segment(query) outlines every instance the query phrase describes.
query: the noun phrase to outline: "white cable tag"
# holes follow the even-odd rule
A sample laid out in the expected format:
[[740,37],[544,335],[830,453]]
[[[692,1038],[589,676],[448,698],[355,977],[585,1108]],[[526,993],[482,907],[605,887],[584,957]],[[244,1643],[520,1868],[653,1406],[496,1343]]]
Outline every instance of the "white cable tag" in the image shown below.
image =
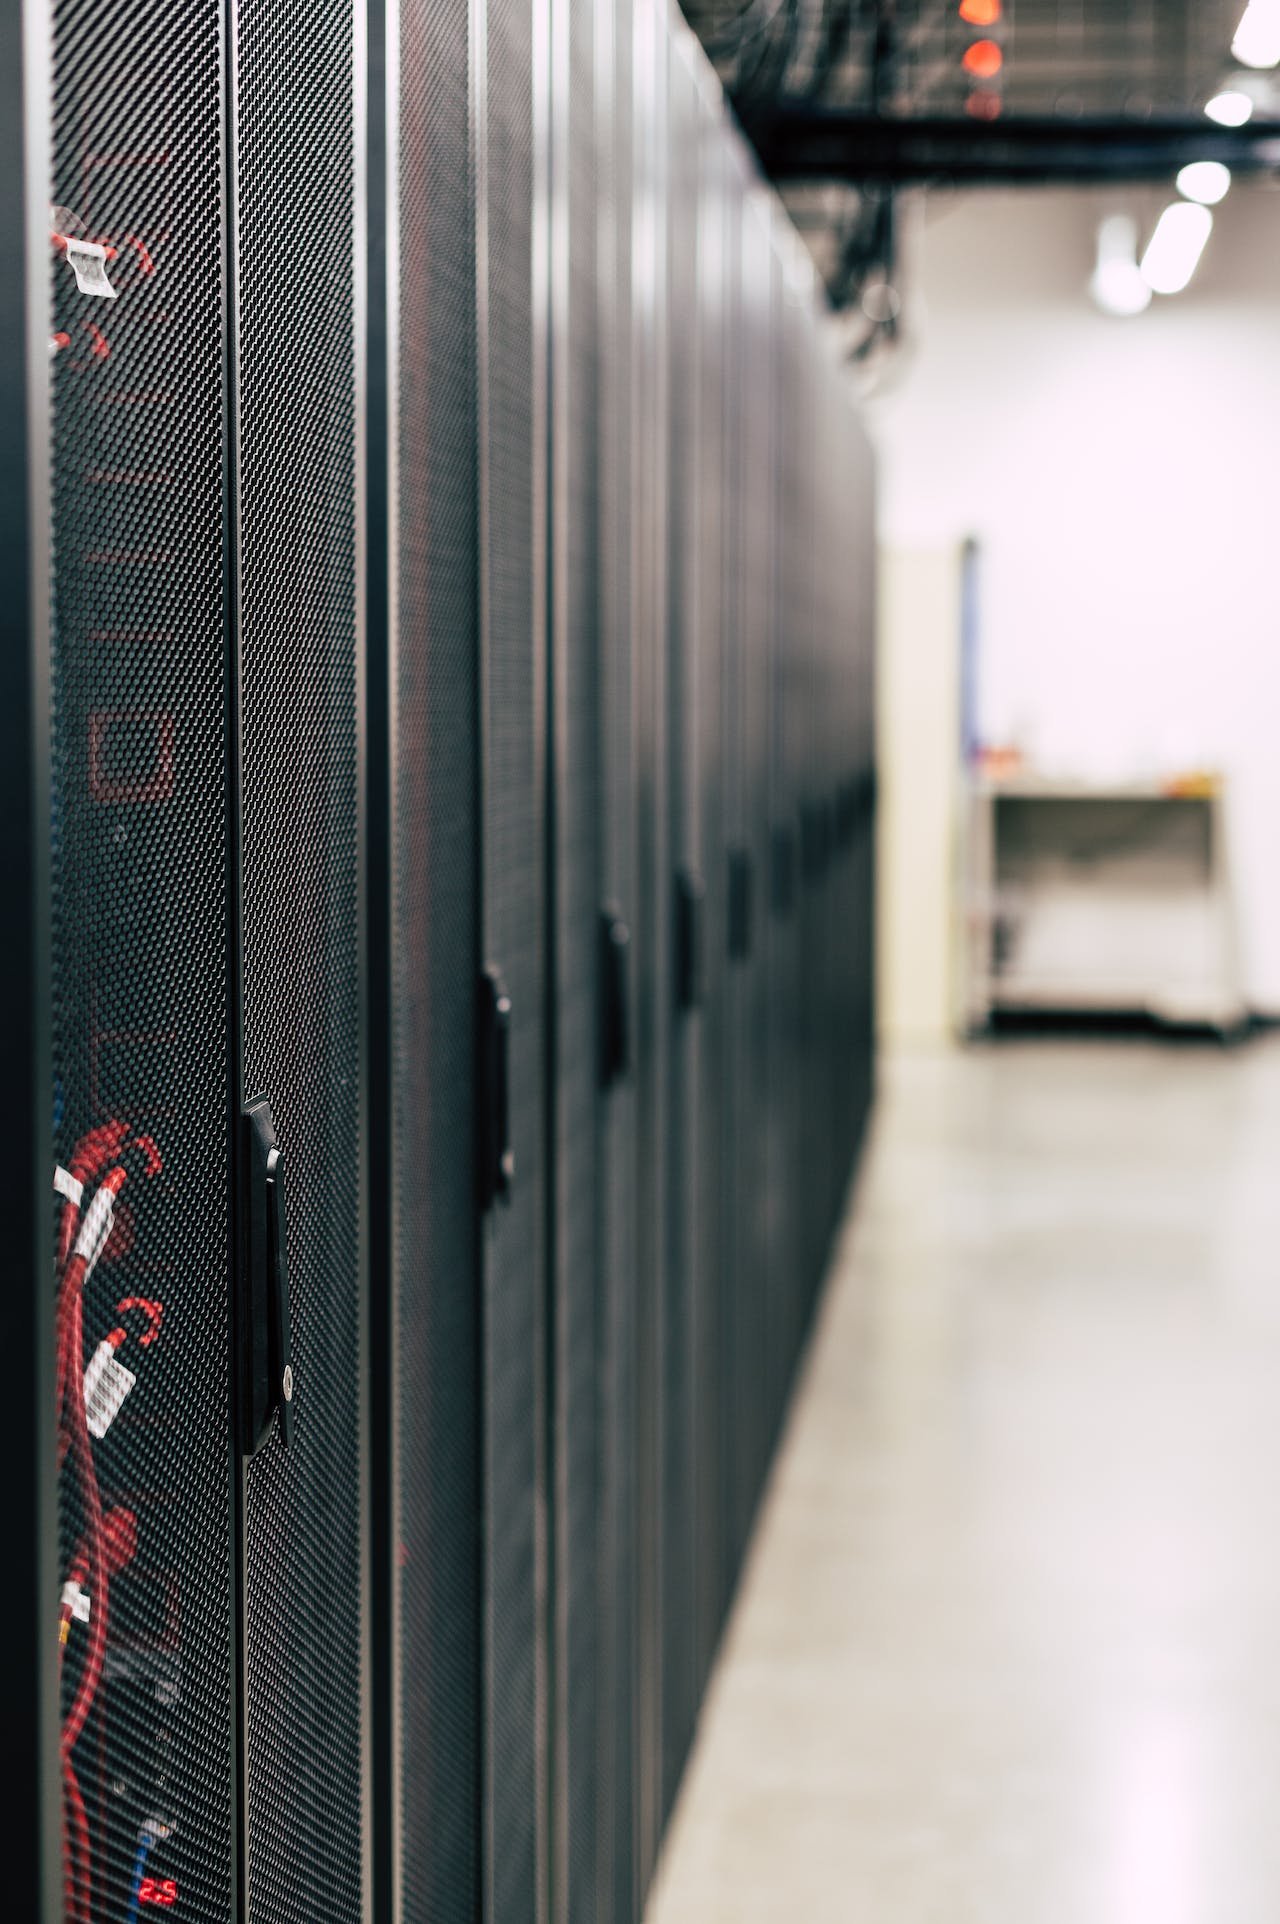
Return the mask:
[[70,1172],[61,1166],[57,1166],[54,1171],[53,1184],[54,1190],[70,1201],[78,1208],[82,1200],[83,1192],[83,1184],[72,1176]]
[[70,1580],[64,1585],[61,1595],[61,1603],[70,1613],[74,1620],[88,1623],[90,1616],[90,1597],[76,1581]]
[[99,1345],[85,1371],[84,1386],[87,1428],[96,1439],[104,1438],[137,1378],[120,1363],[109,1340],[105,1340]]
[[85,1281],[87,1281],[110,1234],[113,1223],[114,1199],[112,1191],[104,1186],[98,1190],[84,1216],[74,1252],[85,1259],[86,1266]]
[[116,298],[116,291],[110,284],[106,271],[106,251],[104,245],[69,236],[66,241],[66,257],[74,272],[79,290],[87,295],[111,299]]

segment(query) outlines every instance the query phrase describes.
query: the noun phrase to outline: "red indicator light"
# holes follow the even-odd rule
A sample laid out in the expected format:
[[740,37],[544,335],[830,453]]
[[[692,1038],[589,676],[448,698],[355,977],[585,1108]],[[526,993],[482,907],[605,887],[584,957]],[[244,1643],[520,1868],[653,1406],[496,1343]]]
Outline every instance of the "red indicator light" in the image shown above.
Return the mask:
[[998,44],[994,40],[985,39],[974,42],[963,55],[963,64],[966,70],[977,77],[988,79],[999,73],[1003,64],[1003,54]]
[[961,0],[959,11],[961,19],[972,26],[981,27],[989,27],[999,22],[1002,16],[1002,0]]
[[144,1877],[141,1881],[138,1891],[138,1901],[140,1905],[145,1904],[163,1907],[173,1906],[177,1902],[178,1888],[175,1880]]

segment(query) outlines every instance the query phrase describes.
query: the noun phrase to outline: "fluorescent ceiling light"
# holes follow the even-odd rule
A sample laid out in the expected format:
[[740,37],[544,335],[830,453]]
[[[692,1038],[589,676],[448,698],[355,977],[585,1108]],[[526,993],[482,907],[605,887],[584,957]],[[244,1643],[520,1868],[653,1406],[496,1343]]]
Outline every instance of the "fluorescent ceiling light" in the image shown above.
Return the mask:
[[1179,172],[1176,179],[1177,189],[1186,199],[1209,207],[1217,205],[1225,196],[1231,184],[1230,169],[1222,163],[1209,160],[1187,164]]
[[1142,259],[1141,272],[1154,293],[1169,295],[1181,292],[1190,282],[1212,229],[1213,217],[1209,209],[1195,203],[1182,201],[1165,208]]
[[1243,65],[1257,69],[1273,68],[1280,63],[1280,0],[1249,0],[1232,44],[1231,53]]
[[1238,127],[1244,125],[1251,118],[1255,105],[1248,93],[1235,89],[1225,89],[1210,99],[1205,108],[1206,115],[1219,124],[1230,127]]
[[1140,314],[1150,305],[1152,293],[1138,266],[1136,258],[1137,226],[1133,219],[1125,215],[1115,215],[1104,220],[1099,227],[1097,262],[1089,289],[1096,304],[1103,312],[1116,317],[1127,318]]

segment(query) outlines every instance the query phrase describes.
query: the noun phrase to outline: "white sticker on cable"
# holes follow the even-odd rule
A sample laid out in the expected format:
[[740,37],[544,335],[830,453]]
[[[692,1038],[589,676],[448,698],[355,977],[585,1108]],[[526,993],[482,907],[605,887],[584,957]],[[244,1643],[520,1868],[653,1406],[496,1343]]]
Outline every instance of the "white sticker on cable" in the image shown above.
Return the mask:
[[66,257],[73,269],[79,290],[87,295],[111,299],[116,298],[116,291],[110,284],[106,270],[106,250],[103,245],[68,236],[66,243]]
[[84,1216],[74,1252],[86,1260],[86,1282],[110,1234],[113,1222],[114,1200],[112,1192],[104,1187],[97,1191]]
[[109,1341],[105,1340],[99,1345],[86,1369],[84,1383],[87,1428],[96,1439],[103,1439],[136,1381],[136,1376],[119,1362]]
[[90,1598],[77,1581],[70,1580],[64,1585],[61,1595],[61,1603],[70,1613],[73,1619],[83,1622],[88,1622],[90,1614]]
[[83,1197],[83,1184],[72,1176],[70,1172],[61,1166],[56,1166],[53,1181],[54,1190],[69,1200],[78,1208]]

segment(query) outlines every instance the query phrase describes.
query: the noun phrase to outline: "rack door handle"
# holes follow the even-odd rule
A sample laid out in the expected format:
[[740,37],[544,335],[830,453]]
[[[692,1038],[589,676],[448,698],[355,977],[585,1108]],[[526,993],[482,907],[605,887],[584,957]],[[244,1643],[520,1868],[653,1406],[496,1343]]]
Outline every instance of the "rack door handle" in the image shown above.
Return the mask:
[[621,1079],[630,1067],[629,929],[617,908],[610,903],[601,911],[599,927],[600,974],[601,1080],[606,1089]]
[[478,1075],[480,1106],[477,1182],[480,1211],[485,1212],[499,1199],[509,1200],[515,1177],[515,1158],[511,1140],[509,1055],[512,1003],[500,973],[491,966],[482,971],[479,994]]
[[695,1010],[703,998],[703,946],[702,923],[705,898],[705,884],[701,875],[690,868],[678,870],[675,880],[674,915],[674,965],[676,1006],[683,1011]]
[[282,1446],[291,1448],[294,1437],[294,1396],[284,1163],[269,1101],[262,1097],[244,1107],[249,1204],[243,1316],[245,1332],[244,1453],[254,1455],[269,1439],[273,1418],[278,1417]]

